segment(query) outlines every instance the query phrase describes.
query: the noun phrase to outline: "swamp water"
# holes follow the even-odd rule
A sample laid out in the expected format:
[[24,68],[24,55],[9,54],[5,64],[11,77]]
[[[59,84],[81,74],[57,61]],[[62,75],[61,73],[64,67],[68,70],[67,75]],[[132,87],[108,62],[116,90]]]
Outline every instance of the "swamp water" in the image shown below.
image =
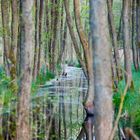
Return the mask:
[[31,112],[30,110],[31,115],[32,137],[33,140],[48,140],[46,139],[55,140],[75,140],[78,135],[80,132],[85,116],[85,112],[82,104],[84,99],[87,92],[87,86],[88,88],[87,82],[81,69],[79,68],[72,67],[68,67],[66,68],[67,76],[65,77],[59,77],[58,80],[51,80],[51,82],[46,83],[46,85],[41,88],[37,91],[37,94],[33,97],[31,105]]

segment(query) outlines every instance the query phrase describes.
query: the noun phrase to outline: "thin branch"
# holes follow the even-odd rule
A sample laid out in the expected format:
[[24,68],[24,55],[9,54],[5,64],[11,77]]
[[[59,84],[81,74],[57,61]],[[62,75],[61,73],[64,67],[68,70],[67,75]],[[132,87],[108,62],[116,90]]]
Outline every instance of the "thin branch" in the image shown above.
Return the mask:
[[118,123],[120,119],[123,107],[124,103],[124,100],[126,95],[129,88],[130,78],[126,71],[124,70],[123,70],[126,75],[128,75],[127,83],[125,87],[124,91],[121,97],[121,103],[120,101],[119,111],[116,119],[114,124],[114,128],[112,129],[111,134],[109,138],[109,140],[113,140],[115,134],[118,124]]

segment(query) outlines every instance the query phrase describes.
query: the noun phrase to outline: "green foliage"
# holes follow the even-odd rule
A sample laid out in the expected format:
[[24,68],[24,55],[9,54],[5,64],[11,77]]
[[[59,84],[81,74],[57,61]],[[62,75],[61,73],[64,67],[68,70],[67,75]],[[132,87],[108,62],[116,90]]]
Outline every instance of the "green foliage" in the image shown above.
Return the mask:
[[79,63],[78,62],[75,66],[79,68],[81,68],[81,64]]
[[115,24],[118,30],[119,27],[121,14],[122,5],[122,1],[118,0],[114,0],[113,5],[113,12]]
[[74,61],[67,61],[67,63],[69,66],[73,66],[79,68],[81,68],[81,66],[80,62]]
[[43,85],[47,82],[45,81],[49,81],[49,80],[54,78],[55,76],[53,73],[48,70],[45,72],[44,71],[43,69],[42,69],[37,77],[36,81],[34,82],[32,82],[32,91],[33,93],[37,90],[39,85]]
[[3,107],[3,108],[2,112],[0,112],[1,113],[9,113],[10,111],[10,110],[9,106],[12,101],[16,100],[16,97],[13,93],[10,87],[10,85],[11,81],[9,77],[8,78],[1,67],[0,72],[0,105],[4,106]]
[[[139,84],[140,78],[140,72],[135,72],[135,70],[132,70],[133,74],[133,78],[134,84],[135,89],[133,90],[128,90],[127,94],[126,95],[124,103],[123,112],[122,114],[126,112],[127,112],[129,117],[131,116],[131,118],[133,121],[131,125],[135,126],[136,125],[140,125],[140,88]],[[118,112],[120,101],[122,95],[124,91],[125,85],[125,84],[124,80],[119,83],[118,92],[116,93],[114,93],[113,100],[116,111],[117,112]],[[124,120],[121,120],[122,123],[124,123]]]

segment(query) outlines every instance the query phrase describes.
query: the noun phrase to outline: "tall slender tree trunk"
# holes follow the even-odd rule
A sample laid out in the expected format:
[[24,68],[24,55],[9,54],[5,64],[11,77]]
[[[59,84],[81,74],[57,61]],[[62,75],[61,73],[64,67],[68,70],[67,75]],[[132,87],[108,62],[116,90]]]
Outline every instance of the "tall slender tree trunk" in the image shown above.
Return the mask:
[[55,6],[55,0],[51,0],[51,2],[50,2],[52,6],[51,5],[51,9],[50,12],[51,10],[50,15],[51,15],[50,22],[51,23],[50,26],[50,35],[48,48],[49,58],[49,70],[52,71],[53,67],[52,69],[53,65],[52,67],[52,45],[54,33],[53,31],[54,27],[54,20],[55,12],[54,8],[55,10],[54,4]]
[[133,62],[134,66],[136,71],[138,71],[139,67],[138,58],[138,49],[136,43],[136,38],[135,40],[136,36],[136,0],[132,0],[132,21],[131,19],[132,23],[132,48]]
[[33,23],[32,14],[33,0],[20,0],[21,10],[20,20],[21,24],[20,26],[21,30],[21,69],[22,67],[21,74],[19,90],[19,101],[18,110],[17,129],[17,140],[30,140],[30,134],[29,115],[30,97],[31,86],[32,72],[32,61],[33,39],[32,41],[33,33]]
[[46,13],[46,17],[44,18],[46,18],[45,22],[46,20],[45,24],[46,28],[45,26],[46,30],[45,28],[47,34],[46,35],[46,40],[47,40],[45,44],[45,64],[47,64],[48,59],[47,61],[48,57],[47,54],[48,56],[48,49],[50,42],[49,44],[50,40],[50,35],[49,37],[50,33],[50,25],[49,16],[50,12],[49,5],[49,0],[46,0],[46,7],[45,11]]
[[7,75],[10,75],[10,70],[9,57],[10,41],[10,31],[9,24],[10,20],[9,11],[9,0],[1,0],[1,4],[2,18],[3,34],[3,38],[4,50],[3,59],[4,63],[4,67]]
[[39,7],[38,9],[40,2],[37,0],[35,0],[34,4],[35,2],[35,46],[34,50],[35,48],[34,53],[34,59],[33,74],[33,78],[35,82],[37,76],[38,70],[38,61],[39,57],[38,59],[39,55]]
[[94,98],[95,106],[95,139],[100,140],[108,140],[112,129],[113,112],[112,103],[112,87],[111,68],[111,51],[109,39],[108,17],[107,6],[106,1],[100,0],[95,0],[97,1],[90,0],[90,21],[92,38],[93,58],[94,77],[95,99]]
[[119,51],[117,50],[119,50],[118,45],[117,39],[117,35],[116,31],[115,26],[113,15],[112,6],[112,1],[111,0],[107,0],[108,10],[108,17],[109,21],[110,31],[112,42],[112,44],[114,52],[114,58],[115,62],[116,66],[115,64],[116,68],[117,76],[118,79],[115,80],[120,80],[122,76],[121,76],[120,61]]
[[17,55],[18,39],[18,35],[19,19],[19,14],[18,1],[16,0],[12,0],[12,6],[11,4],[12,9],[11,7],[12,11],[12,15],[11,30],[11,46],[9,56],[10,62],[11,60],[10,74],[12,81],[11,86],[11,90],[12,88],[13,92],[17,92],[17,85],[16,81],[17,75]]
[[65,20],[64,31],[64,33],[62,35],[62,39],[61,44],[60,53],[58,58],[57,63],[58,64],[61,62],[63,54],[64,54],[66,45],[67,33],[67,24]]
[[64,3],[66,14],[66,19],[69,30],[69,31],[73,44],[76,54],[77,58],[81,65],[85,75],[86,75],[87,78],[87,71],[86,66],[83,59],[82,58],[78,44],[78,43],[76,39],[76,35],[73,29],[72,20],[72,18],[70,14],[69,8],[69,4],[68,0],[65,0]]
[[87,73],[88,77],[87,76],[88,82],[88,91],[85,103],[84,102],[84,106],[86,110],[87,115],[85,123],[86,132],[88,139],[88,140],[92,140],[93,138],[92,128],[93,126],[94,107],[93,103],[94,97],[94,80],[93,69],[92,54],[90,49],[91,49],[89,45],[88,40],[84,32],[81,21],[80,16],[80,1],[78,0],[74,0],[74,7],[75,15],[76,25],[78,33],[80,40],[81,43],[83,47],[85,60],[86,64]]
[[132,74],[131,67],[131,50],[130,48],[131,44],[130,40],[131,42],[130,33],[130,17],[131,17],[130,15],[131,11],[130,6],[130,2],[127,0],[123,0],[123,29],[124,45],[124,64],[126,73],[125,74],[125,78],[126,84],[129,78],[129,87],[132,88],[133,88]]
[[38,61],[37,68],[38,66],[37,75],[38,75],[40,71],[41,65],[41,60],[42,46],[42,23],[43,11],[44,7],[43,6],[43,0],[40,0],[40,4],[39,17],[39,48],[38,57]]
[[123,8],[121,11],[121,14],[119,22],[119,28],[117,34],[117,41],[119,42],[121,40],[122,36],[122,22],[123,12]]
[[39,8],[40,10],[39,6],[40,8],[39,4],[40,6],[40,1],[36,0],[35,0],[34,4],[35,2],[35,46],[34,50],[35,48],[34,53],[34,61],[33,74],[33,78],[35,82],[38,72],[38,68],[39,54]]
[[58,30],[58,26],[60,14],[60,0],[55,0],[54,5],[54,18],[53,16],[54,20],[54,21],[53,25],[54,24],[53,28],[52,32],[53,30],[53,37],[51,47],[52,56],[50,57],[52,57],[51,60],[52,60],[51,63],[51,70],[54,74],[55,73],[56,61],[56,57],[57,59],[56,54],[57,56],[56,52],[56,48],[58,36],[57,37]]
[[139,61],[140,59],[140,1],[138,0],[137,0],[137,4],[136,13],[136,22],[137,26],[136,24],[137,36],[137,48],[139,49],[138,53],[139,51]]

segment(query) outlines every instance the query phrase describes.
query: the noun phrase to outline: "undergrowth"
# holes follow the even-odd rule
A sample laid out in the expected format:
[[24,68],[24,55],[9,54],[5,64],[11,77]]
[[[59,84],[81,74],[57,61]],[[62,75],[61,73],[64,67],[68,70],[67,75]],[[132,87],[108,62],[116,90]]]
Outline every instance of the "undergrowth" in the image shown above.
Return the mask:
[[[126,126],[130,127],[135,130],[135,131],[140,137],[140,72],[136,72],[133,68],[132,70],[134,86],[134,90],[128,90],[126,95],[123,108],[122,113],[123,114],[120,120],[120,122],[119,122],[122,127],[126,127]],[[118,88],[118,92],[114,93],[113,100],[114,105],[115,109],[115,116],[116,116],[118,111],[121,97],[124,91],[125,85],[125,83],[123,79],[122,81],[120,81]]]

